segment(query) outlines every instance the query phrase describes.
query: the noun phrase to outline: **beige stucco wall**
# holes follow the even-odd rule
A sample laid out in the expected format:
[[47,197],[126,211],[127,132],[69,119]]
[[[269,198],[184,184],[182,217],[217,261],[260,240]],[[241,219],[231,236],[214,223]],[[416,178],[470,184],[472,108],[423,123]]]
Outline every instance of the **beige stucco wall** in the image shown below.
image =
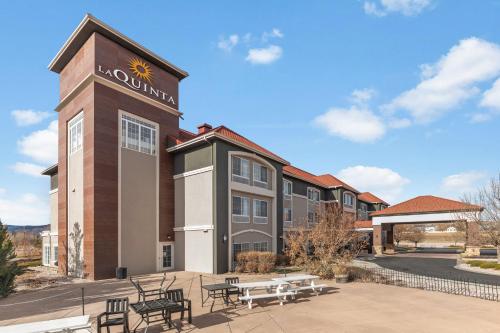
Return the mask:
[[[83,148],[78,151],[70,155],[68,151],[68,172],[67,176],[68,188],[67,198],[68,216],[68,236],[67,240],[68,252],[68,272],[79,276],[83,273],[75,267],[82,265],[78,261],[83,262],[84,266],[83,245],[84,224],[83,205]],[[80,236],[79,237],[75,231],[75,225],[78,224],[81,230]],[[80,249],[75,248],[78,241],[80,241]],[[75,237],[71,237],[73,233]]]
[[174,184],[175,188],[175,218],[176,236],[174,256],[179,263],[173,262],[177,270],[182,265],[186,271],[213,273],[213,244],[214,240],[213,229],[213,171],[207,169],[202,172],[180,177],[176,177]]
[[120,169],[120,232],[121,236],[119,253],[121,266],[127,267],[130,274],[138,274],[156,272],[159,254],[157,250],[158,241],[157,232],[157,209],[158,205],[157,188],[158,181],[157,168],[157,157],[123,148],[121,148]]
[[249,231],[251,232],[246,232],[236,235],[232,237],[232,243],[244,243],[265,242],[263,241],[268,242],[268,249],[271,250],[272,241],[272,237],[263,234],[258,232],[253,232]]

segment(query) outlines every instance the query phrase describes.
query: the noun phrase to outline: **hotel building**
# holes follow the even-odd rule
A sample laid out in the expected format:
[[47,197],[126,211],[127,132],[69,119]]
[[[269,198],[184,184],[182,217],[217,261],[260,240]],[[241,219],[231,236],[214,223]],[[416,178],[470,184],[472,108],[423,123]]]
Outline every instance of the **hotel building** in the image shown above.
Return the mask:
[[50,177],[51,229],[43,234],[44,264],[57,267],[61,273],[100,279],[114,277],[116,267],[126,267],[131,275],[172,269],[221,274],[232,269],[237,252],[252,250],[279,253],[284,249],[284,233],[303,224],[310,228],[317,222],[319,209],[328,203],[336,203],[355,219],[368,220],[368,211],[385,208],[388,204],[369,193],[362,193],[330,174],[317,176],[292,166],[283,158],[224,126],[199,125],[195,133],[179,128],[180,116],[178,86],[187,73],[88,14],[49,64],[49,69],[60,76],[60,101],[57,107],[59,127],[58,163],[42,173]]

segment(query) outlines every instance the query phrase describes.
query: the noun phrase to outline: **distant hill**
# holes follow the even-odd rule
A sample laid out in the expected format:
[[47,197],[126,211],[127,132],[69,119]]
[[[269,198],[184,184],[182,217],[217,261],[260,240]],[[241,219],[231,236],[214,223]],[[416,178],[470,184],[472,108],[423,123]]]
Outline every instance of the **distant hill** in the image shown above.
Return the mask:
[[50,225],[46,224],[48,225],[35,225],[37,226],[29,225],[24,226],[10,225],[6,225],[8,232],[12,233],[23,232],[27,232],[35,234],[38,234],[42,232],[50,229]]

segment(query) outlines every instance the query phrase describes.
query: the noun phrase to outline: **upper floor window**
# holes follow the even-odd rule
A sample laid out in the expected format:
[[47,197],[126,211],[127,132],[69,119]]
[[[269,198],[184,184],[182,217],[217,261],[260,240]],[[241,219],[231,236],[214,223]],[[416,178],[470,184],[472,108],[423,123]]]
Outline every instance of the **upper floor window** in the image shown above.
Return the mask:
[[233,178],[236,178],[236,180],[243,180],[247,183],[248,183],[250,176],[250,164],[249,160],[240,157],[234,156],[232,158],[232,172]]
[[156,129],[153,125],[124,114],[122,116],[122,147],[152,155],[156,155]]
[[283,180],[283,193],[285,197],[288,197],[285,199],[291,199],[289,198],[292,194],[292,182],[288,180]]
[[367,211],[367,204],[365,203],[360,203],[360,209],[365,212]]
[[254,162],[253,165],[253,176],[254,182],[264,183],[267,184],[268,180],[268,168],[258,163]]
[[[250,199],[247,197],[237,196],[233,196],[232,199],[232,214],[236,216],[245,217],[249,218],[249,211]],[[238,221],[241,222],[243,221]]]
[[265,200],[254,199],[253,201],[254,205],[254,223],[261,224],[267,224],[268,220],[268,202]]
[[320,194],[319,190],[318,190],[314,188],[308,188],[307,193],[308,200],[315,201],[315,202],[319,202],[320,200]]
[[69,139],[70,155],[78,151],[82,148],[83,144],[83,112],[81,112],[69,122]]
[[343,196],[343,205],[347,207],[352,208],[354,207],[354,201],[355,203],[354,195],[350,193],[344,193]]
[[290,208],[284,208],[283,215],[283,219],[285,223],[291,223],[292,221],[292,209]]

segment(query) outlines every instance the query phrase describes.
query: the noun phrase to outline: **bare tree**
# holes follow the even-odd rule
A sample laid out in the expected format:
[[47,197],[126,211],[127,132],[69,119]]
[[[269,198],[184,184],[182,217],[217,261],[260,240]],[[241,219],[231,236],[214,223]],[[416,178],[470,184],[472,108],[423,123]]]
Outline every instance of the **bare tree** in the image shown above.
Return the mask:
[[413,225],[409,226],[408,225],[408,229],[406,233],[406,240],[407,240],[414,243],[416,248],[419,242],[423,240],[425,237],[425,235],[423,231],[421,226]]
[[358,255],[361,250],[367,243],[364,235],[354,230],[354,222],[351,216],[347,216],[335,205],[327,205],[324,210],[319,215],[319,221],[310,231],[302,227],[288,233],[286,241],[288,245],[287,254],[290,258],[292,263],[320,276],[323,278],[333,278],[335,274],[339,275],[347,273],[348,264]]
[[408,238],[409,226],[404,224],[394,225],[393,235],[394,241],[395,241],[397,246],[399,246],[400,241],[407,240],[408,240]]
[[[480,226],[481,235],[484,235],[485,241],[497,248],[497,262],[500,263],[500,172],[497,177],[493,177],[488,184],[482,187],[474,194],[465,195],[462,199],[464,202],[477,205],[483,208],[482,212],[478,210],[461,213],[460,217],[464,220],[476,223]],[[466,237],[467,242],[471,236],[467,226]]]

